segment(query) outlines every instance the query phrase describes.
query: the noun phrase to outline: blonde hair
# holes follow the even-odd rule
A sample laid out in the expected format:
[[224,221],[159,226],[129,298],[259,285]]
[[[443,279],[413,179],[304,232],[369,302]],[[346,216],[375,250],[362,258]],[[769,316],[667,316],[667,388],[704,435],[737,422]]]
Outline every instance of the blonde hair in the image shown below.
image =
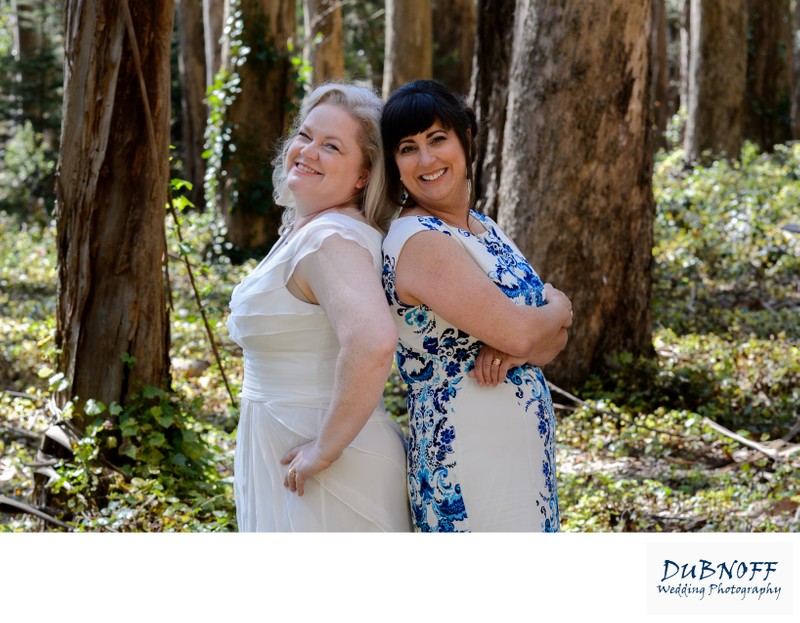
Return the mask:
[[327,82],[317,87],[306,96],[299,112],[273,161],[273,196],[276,204],[285,207],[281,228],[282,232],[289,231],[294,221],[294,199],[288,187],[286,165],[290,145],[299,128],[313,109],[323,103],[333,104],[343,109],[359,123],[360,130],[358,140],[362,152],[364,165],[370,172],[366,186],[358,192],[355,198],[357,204],[369,224],[385,234],[395,210],[386,199],[386,181],[383,148],[380,131],[380,122],[384,101],[370,88],[348,83]]

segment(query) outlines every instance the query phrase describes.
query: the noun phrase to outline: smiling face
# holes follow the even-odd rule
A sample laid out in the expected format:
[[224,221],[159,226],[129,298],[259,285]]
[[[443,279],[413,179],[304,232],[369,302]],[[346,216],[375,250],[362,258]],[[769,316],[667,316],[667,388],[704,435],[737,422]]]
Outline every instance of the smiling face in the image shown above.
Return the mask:
[[294,197],[297,211],[311,213],[324,209],[351,204],[358,193],[365,185],[370,173],[364,164],[364,159],[359,140],[360,132],[359,122],[341,107],[323,102],[311,110],[291,141],[287,154],[286,165],[288,186]]
[[466,182],[466,157],[462,146],[455,131],[444,128],[437,119],[426,131],[401,139],[393,154],[403,183],[408,192],[417,204],[424,208],[440,211],[452,211],[463,212],[468,202],[468,190]]

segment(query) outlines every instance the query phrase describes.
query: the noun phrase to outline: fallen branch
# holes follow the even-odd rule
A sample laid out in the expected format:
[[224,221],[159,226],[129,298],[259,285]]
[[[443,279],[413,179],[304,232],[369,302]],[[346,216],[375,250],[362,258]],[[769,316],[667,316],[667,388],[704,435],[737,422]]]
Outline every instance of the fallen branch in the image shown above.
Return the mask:
[[581,399],[549,382],[548,386],[551,390],[561,394],[567,397],[590,410],[609,416],[617,421],[653,432],[669,436],[687,439],[691,439],[695,440],[698,438],[692,437],[688,437],[684,435],[647,426],[623,417],[607,409],[603,409]]
[[[726,437],[734,440],[745,446],[761,452],[775,461],[785,460],[790,456],[800,451],[800,446],[794,446],[788,449],[779,450],[748,439],[730,430],[708,418],[704,417],[702,422],[710,428]],[[642,425],[622,417],[617,414],[589,403],[548,382],[548,386],[551,390],[563,395],[583,406],[598,413],[609,416],[621,422],[658,433],[686,439],[699,440],[693,436],[687,436]],[[783,439],[784,443],[800,431],[800,421],[798,421]]]
[[4,430],[8,431],[12,435],[34,441],[40,441],[42,437],[42,433],[35,433],[8,425],[0,425],[0,431]]
[[780,451],[775,448],[771,448],[755,441],[746,438],[728,429],[704,416],[703,423],[719,433],[744,445],[760,452],[764,454],[775,461],[785,460],[793,453],[800,451],[800,446],[796,446],[789,449]]
[[0,512],[13,513],[25,513],[33,515],[43,520],[54,524],[69,531],[72,530],[71,526],[34,507],[20,501],[0,495]]

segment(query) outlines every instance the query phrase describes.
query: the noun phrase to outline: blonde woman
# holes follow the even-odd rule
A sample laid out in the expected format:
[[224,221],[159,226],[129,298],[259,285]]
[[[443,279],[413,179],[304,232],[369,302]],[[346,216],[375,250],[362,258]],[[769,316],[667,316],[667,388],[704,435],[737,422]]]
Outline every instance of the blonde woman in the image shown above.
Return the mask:
[[324,84],[309,94],[274,165],[275,202],[286,207],[280,238],[260,265],[234,289],[227,325],[232,339],[244,349],[244,375],[234,468],[235,499],[239,531],[372,532],[410,531],[410,514],[405,485],[405,446],[401,430],[384,410],[383,394],[398,336],[380,282],[382,234],[388,224],[379,199],[384,196],[384,166],[379,127],[382,102],[372,90],[349,84]]

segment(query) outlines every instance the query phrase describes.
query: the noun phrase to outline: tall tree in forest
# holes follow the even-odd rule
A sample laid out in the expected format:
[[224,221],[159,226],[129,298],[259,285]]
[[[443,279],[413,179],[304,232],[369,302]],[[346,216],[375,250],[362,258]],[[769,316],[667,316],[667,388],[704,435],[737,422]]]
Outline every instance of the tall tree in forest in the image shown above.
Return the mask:
[[[791,111],[792,119],[792,138],[795,140],[800,140],[800,54],[797,48],[793,47],[793,90]],[[792,37],[794,42],[800,35],[800,2],[795,2],[795,7],[793,17]]]
[[436,26],[433,30],[433,77],[445,84],[457,92],[465,94],[469,92],[472,70],[473,53],[476,31],[476,21],[477,17],[476,0],[434,0],[432,4],[432,19]]
[[[70,384],[61,398],[95,399],[122,404],[144,386],[164,386],[169,374],[169,330],[164,277],[165,255],[165,208],[169,179],[170,49],[175,10],[173,1],[141,3],[125,0],[65,0],[65,79],[60,157],[57,172],[57,224],[58,286],[56,342],[59,354],[58,366]],[[81,425],[80,412],[76,410],[75,424]],[[148,124],[147,108],[151,112],[152,125]],[[140,60],[142,83],[136,63]]]
[[665,0],[653,0],[652,17],[653,21],[651,35],[652,95],[652,99],[654,122],[654,147],[659,148],[666,148],[666,130],[670,114],[669,105],[669,61],[667,51],[667,41],[668,27]]
[[225,0],[202,0],[204,41],[205,47],[206,88],[210,87],[214,82],[221,65],[221,43],[225,18]]
[[209,113],[205,102],[206,82],[205,51],[202,6],[194,0],[176,0],[179,41],[178,63],[181,89],[181,116],[183,175],[192,185],[192,189],[186,194],[197,209],[202,209],[204,205],[205,160],[203,158],[206,124]]
[[11,8],[14,21],[14,33],[16,59],[19,70],[17,78],[18,83],[17,88],[21,95],[19,102],[21,109],[19,115],[33,122],[35,127],[40,130],[42,113],[40,99],[29,91],[36,90],[39,81],[35,64],[35,60],[39,55],[42,42],[41,34],[37,26],[32,3],[21,0],[11,0]]
[[775,145],[790,140],[792,135],[791,118],[793,35],[790,0],[747,0],[748,58],[743,128],[744,138],[755,141],[762,149],[771,151]]
[[432,12],[429,0],[386,0],[386,10],[385,51],[382,93],[386,97],[401,85],[411,80],[432,78]]
[[328,80],[338,80],[343,78],[345,73],[342,9],[340,0],[303,0],[304,34],[305,38],[303,50],[304,61],[311,67],[311,83],[315,84]]
[[297,100],[297,82],[288,43],[295,34],[296,13],[294,0],[227,0],[227,22],[223,40],[221,70],[226,78],[220,92],[212,94],[212,100],[217,108],[211,115],[213,123],[209,131],[215,134],[210,142],[213,154],[208,166],[207,193],[224,216],[228,240],[233,246],[232,256],[244,257],[261,254],[276,241],[282,210],[273,203],[271,162],[276,144],[288,125]]
[[745,0],[690,0],[690,50],[689,55],[687,117],[684,139],[685,158],[690,162],[697,161],[706,150],[713,156],[725,156],[732,159],[738,158],[742,142],[743,101],[747,61]]
[[691,0],[680,0],[680,83],[679,108],[683,109],[684,113],[688,110],[689,96],[689,80],[690,66],[691,44]]
[[476,36],[473,58],[473,70],[469,97],[477,116],[481,133],[478,142],[478,152],[475,165],[475,194],[477,198],[477,209],[493,218],[497,216],[498,192],[502,167],[503,136],[505,125],[512,51],[515,0],[478,0]]
[[575,315],[569,344],[553,364],[547,376],[561,386],[576,387],[615,353],[651,354],[651,274],[654,208],[652,189],[652,163],[649,68],[649,44],[652,0],[589,0],[565,4],[555,0],[521,1],[517,3],[499,194],[498,221],[545,280],[564,290],[573,300]]

